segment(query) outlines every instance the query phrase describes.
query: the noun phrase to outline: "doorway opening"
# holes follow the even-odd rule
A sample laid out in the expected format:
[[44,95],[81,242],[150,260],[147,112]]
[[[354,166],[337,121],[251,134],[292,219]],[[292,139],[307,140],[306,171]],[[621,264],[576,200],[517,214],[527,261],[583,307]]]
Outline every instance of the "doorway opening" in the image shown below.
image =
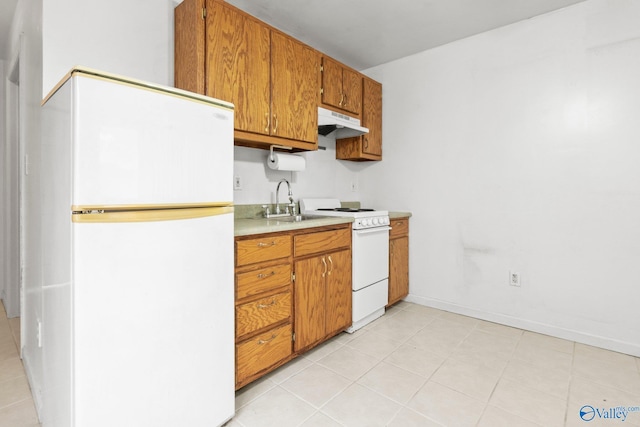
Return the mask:
[[5,80],[5,135],[3,151],[3,177],[2,200],[3,204],[2,219],[2,228],[3,278],[3,304],[9,319],[19,317],[22,311],[23,271],[24,266],[23,259],[23,222],[22,218],[23,210],[23,181],[21,177],[21,162],[23,147],[20,129],[20,63],[18,55],[8,69],[8,74]]

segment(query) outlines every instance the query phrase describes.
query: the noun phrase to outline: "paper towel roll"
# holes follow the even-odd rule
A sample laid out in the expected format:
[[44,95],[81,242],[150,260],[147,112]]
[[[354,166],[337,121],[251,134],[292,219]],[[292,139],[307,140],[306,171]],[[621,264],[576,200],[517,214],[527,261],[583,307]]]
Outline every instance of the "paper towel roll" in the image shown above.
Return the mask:
[[274,170],[291,171],[304,171],[306,166],[305,158],[301,157],[301,156],[283,153],[273,153],[273,160],[271,160],[270,156],[267,156],[267,163],[269,167]]

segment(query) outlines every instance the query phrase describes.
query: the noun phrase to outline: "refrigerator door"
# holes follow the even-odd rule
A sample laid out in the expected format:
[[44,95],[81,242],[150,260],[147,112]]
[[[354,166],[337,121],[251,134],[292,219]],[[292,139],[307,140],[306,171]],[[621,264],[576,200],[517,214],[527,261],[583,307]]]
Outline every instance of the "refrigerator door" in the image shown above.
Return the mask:
[[234,361],[233,216],[222,209],[219,215],[180,219],[143,222],[104,218],[106,222],[86,222],[73,218],[73,293],[72,300],[74,324],[73,364],[74,416],[76,426],[112,427],[118,425],[145,426],[214,426],[222,424],[234,415]]
[[83,207],[161,205],[199,205],[213,202],[230,204],[233,199],[232,179],[233,161],[233,111],[225,107],[118,81],[79,74],[71,78],[74,102],[72,111],[73,173],[72,205]]

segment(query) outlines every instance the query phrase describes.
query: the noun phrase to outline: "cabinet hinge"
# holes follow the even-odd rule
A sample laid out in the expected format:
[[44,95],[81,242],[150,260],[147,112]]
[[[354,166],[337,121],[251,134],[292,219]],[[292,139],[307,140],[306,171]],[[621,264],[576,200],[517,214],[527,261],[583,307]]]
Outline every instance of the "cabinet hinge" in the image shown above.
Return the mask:
[[320,94],[323,94],[323,88],[320,89]]
[[320,65],[320,72],[323,72],[324,70],[323,65]]
[[292,341],[295,342],[295,332],[293,332],[292,335]]
[[207,10],[208,9],[204,8],[202,10],[202,18],[205,19],[206,19],[207,14]]
[[294,283],[296,279],[295,272],[292,272],[291,277],[291,278]]

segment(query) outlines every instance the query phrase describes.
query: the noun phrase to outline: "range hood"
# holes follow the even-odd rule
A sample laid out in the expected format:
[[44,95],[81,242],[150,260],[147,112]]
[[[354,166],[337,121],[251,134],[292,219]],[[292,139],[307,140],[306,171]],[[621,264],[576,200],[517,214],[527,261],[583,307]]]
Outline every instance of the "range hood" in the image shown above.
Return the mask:
[[338,139],[360,136],[361,135],[369,132],[368,128],[360,126],[360,120],[340,113],[338,113],[318,106],[318,133],[321,135],[326,136],[332,133]]

